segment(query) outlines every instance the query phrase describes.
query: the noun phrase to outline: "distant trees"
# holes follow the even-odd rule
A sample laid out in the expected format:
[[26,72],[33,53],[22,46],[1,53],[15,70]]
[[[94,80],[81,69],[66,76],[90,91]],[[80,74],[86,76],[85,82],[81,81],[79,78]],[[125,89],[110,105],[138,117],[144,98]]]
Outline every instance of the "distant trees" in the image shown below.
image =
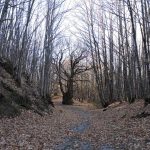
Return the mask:
[[[65,4],[65,0],[47,0],[42,2],[39,0],[0,0],[0,56],[8,59],[12,62],[14,70],[13,74],[16,80],[21,86],[22,82],[22,76],[26,76],[30,81],[35,82],[39,89],[41,94],[45,99],[51,95],[53,87],[53,79],[57,73],[61,90],[63,94],[63,104],[71,104],[73,96],[77,97],[77,91],[80,91],[78,95],[84,99],[88,98],[84,95],[87,95],[95,99],[98,95],[98,100],[104,108],[115,100],[125,100],[132,102],[137,98],[149,98],[150,84],[150,0],[142,0],[138,1],[134,0],[113,0],[109,1],[99,0],[85,0],[79,3],[76,13],[78,18],[78,22],[75,26],[79,32],[75,34],[77,38],[74,42],[81,43],[82,46],[75,47],[69,42],[62,45],[61,41],[64,37],[62,33],[62,23],[64,15],[69,11],[64,9]],[[90,53],[90,58],[88,55],[88,64],[87,61],[87,53]],[[54,53],[58,53],[56,57],[54,57]],[[89,66],[94,70],[88,70]],[[65,48],[67,52],[62,51]]]
[[96,83],[94,76],[94,74],[91,67],[89,70],[84,72],[80,74],[75,77],[76,81],[74,87],[74,95],[73,93],[74,97],[73,98],[81,102],[87,101],[92,102],[96,101],[94,100],[97,99],[96,85],[95,81]]
[[64,14],[63,9],[61,12],[61,7],[64,2],[65,2],[64,0],[62,1],[53,0],[51,1],[48,0],[47,2],[47,6],[46,23],[46,27],[44,40],[43,53],[43,61],[41,73],[41,92],[44,98],[45,97],[49,97],[50,94],[52,89],[51,85],[52,83],[53,69],[54,69],[52,65],[53,61],[53,54],[55,46],[55,45],[57,42],[57,37],[59,37],[59,34],[60,24],[62,20]]
[[60,34],[60,27],[64,14],[68,11],[61,8],[65,4],[65,0],[47,0],[42,2],[38,0],[2,0],[0,3],[0,56],[8,59],[12,62],[14,69],[14,76],[16,80],[21,86],[22,82],[22,76],[28,77],[30,81],[34,81],[39,88],[41,95],[45,98],[51,96],[52,75],[54,71],[52,66],[53,54],[55,45]]
[[150,64],[149,35],[149,26],[150,28],[149,19],[149,1],[145,0],[141,1],[133,1],[129,0],[115,1],[106,2],[102,0],[100,1],[92,0],[87,1],[83,1],[80,5],[79,11],[81,12],[77,17],[82,21],[77,28],[79,31],[80,40],[84,42],[88,50],[90,50],[93,63],[93,69],[95,74],[95,78],[97,85],[97,90],[101,104],[104,107],[115,100],[127,100],[130,102],[134,101],[135,98],[140,98],[149,97],[150,86],[149,81]]

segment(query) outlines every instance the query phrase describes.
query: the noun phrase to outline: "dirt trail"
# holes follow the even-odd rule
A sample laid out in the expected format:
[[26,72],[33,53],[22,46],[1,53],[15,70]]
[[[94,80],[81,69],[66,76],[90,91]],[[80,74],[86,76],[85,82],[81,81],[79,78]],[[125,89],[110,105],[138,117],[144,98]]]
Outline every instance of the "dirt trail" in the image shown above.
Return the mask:
[[105,111],[102,109],[98,109],[94,108],[91,104],[86,103],[82,104],[76,102],[74,106],[62,106],[59,103],[59,107],[69,113],[74,114],[79,118],[77,123],[73,123],[73,124],[69,129],[70,134],[67,135],[64,139],[55,149],[58,150],[142,150],[150,150],[150,131],[148,126],[150,118],[143,118],[133,119],[132,116],[135,116],[140,110],[143,106],[143,104],[140,100],[139,102],[130,105],[127,103],[118,104],[114,104]]
[[65,106],[61,105],[61,100],[54,100],[55,108],[53,114],[46,114],[42,117],[37,114],[30,111],[23,111],[21,115],[15,118],[4,118],[0,120],[0,150],[65,150],[150,150],[150,117],[142,118],[131,117],[136,115],[140,111],[143,106],[142,102],[140,101],[130,105],[126,103],[123,103],[116,106],[116,104],[111,106],[105,111],[102,109],[97,109],[90,104],[86,103],[81,103],[75,102],[75,105],[71,106]]
[[93,115],[93,110],[97,109],[91,104],[89,103],[84,103],[74,102],[76,103],[72,106],[65,106],[61,105],[61,101],[60,100],[56,100],[58,101],[55,101],[55,105],[57,109],[60,108],[63,110],[68,111],[69,114],[71,110],[71,114],[73,113],[79,117],[79,121],[70,127],[69,130],[71,132],[71,136],[66,136],[63,141],[64,142],[60,143],[57,147],[54,148],[57,150],[93,150],[95,149],[100,150],[115,150],[112,145],[107,144],[103,144],[100,146],[96,148],[88,138],[89,137],[85,137],[88,139],[84,139],[84,133],[86,133],[92,127],[93,121],[92,119]]
[[[67,136],[63,141],[63,143],[61,143],[54,149],[59,150],[68,150],[75,149],[88,150],[92,150],[93,148],[90,142],[85,140],[84,141],[79,138],[81,138],[80,135],[82,136],[82,135],[85,131],[89,129],[90,125],[89,117],[91,117],[91,114],[88,108],[90,105],[85,106],[78,103],[72,106],[61,106],[60,101],[58,101],[55,105],[57,106],[55,107],[60,107],[64,110],[69,112],[67,113],[70,113],[70,111],[78,116],[79,120],[79,122],[75,124],[74,124],[69,128],[69,132],[73,133],[72,134],[72,136]],[[78,134],[78,137],[76,137],[76,134]]]

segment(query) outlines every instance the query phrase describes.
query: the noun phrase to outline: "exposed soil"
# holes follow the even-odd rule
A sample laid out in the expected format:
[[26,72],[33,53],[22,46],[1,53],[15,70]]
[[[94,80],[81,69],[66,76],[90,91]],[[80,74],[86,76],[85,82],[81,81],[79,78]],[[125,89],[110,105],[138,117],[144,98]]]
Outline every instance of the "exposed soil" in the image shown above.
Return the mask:
[[[26,149],[41,150],[150,150],[150,116],[142,117],[134,117],[143,112],[143,101],[138,101],[130,105],[126,103],[117,103],[112,105],[105,110],[101,109],[96,109],[93,105],[86,103],[81,103],[75,102],[75,105],[71,106],[62,106],[60,100],[54,100],[55,105],[55,109],[52,115],[46,114],[42,117],[37,114],[30,111],[23,111],[21,115],[15,118],[4,118],[0,120],[0,149],[4,150],[8,149],[9,150],[28,150]],[[145,111],[149,110],[148,106]]]
[[14,74],[14,69],[11,63],[7,60],[0,57],[0,118],[5,117],[15,117],[20,115],[23,109],[24,110],[30,110],[37,113],[42,116],[45,113],[51,113],[52,109],[52,103],[50,97],[44,98],[41,97],[37,84],[34,83],[29,80],[29,76],[26,74],[25,73],[23,74],[21,79],[22,83],[23,84],[19,85]]

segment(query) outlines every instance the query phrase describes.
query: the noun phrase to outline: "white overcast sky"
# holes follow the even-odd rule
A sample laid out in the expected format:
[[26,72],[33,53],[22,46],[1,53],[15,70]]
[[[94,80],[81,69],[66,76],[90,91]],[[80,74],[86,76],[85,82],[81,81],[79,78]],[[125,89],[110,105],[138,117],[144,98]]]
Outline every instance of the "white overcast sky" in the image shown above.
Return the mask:
[[[86,2],[86,0],[66,0],[64,7],[65,11],[67,9],[73,9],[67,13],[64,18],[64,20],[61,27],[63,28],[65,32],[64,31],[65,36],[67,36],[71,38],[71,40],[76,40],[76,37],[75,37],[77,29],[75,28],[79,25],[77,24],[81,24],[80,20],[76,15],[76,14],[79,15],[77,11],[77,7],[84,1]],[[40,4],[39,7],[40,11],[38,11],[40,19],[44,18],[43,17],[43,10],[45,9],[43,5],[43,9]],[[101,0],[107,5],[109,5],[110,1],[110,0]],[[36,0],[39,2],[43,3],[43,0]],[[45,24],[43,27],[45,28]],[[137,28],[139,28],[138,26]],[[100,3],[100,0],[99,1]],[[115,0],[112,0],[113,1]],[[46,11],[45,12],[46,14]]]
[[72,33],[73,32],[75,32],[75,22],[80,20],[77,20],[77,16],[76,18],[75,15],[76,8],[80,0],[66,0],[66,8],[64,9],[71,9],[65,16],[63,24],[65,26],[66,30],[64,31],[66,31],[66,35],[69,36],[73,36]]

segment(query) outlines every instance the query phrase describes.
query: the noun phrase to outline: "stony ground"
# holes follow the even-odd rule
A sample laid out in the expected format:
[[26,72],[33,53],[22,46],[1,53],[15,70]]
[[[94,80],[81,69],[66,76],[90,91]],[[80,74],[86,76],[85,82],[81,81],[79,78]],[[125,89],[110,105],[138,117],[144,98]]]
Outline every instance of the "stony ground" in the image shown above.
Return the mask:
[[54,100],[56,107],[52,115],[45,114],[44,118],[39,115],[29,111],[24,111],[19,117],[13,118],[4,118],[0,120],[0,150],[26,150],[30,149],[37,150],[118,150],[150,150],[150,116],[140,118],[135,116],[143,110],[143,102],[139,101],[135,103],[130,105],[126,103],[121,104],[117,103],[111,106],[106,110],[101,109],[97,109],[90,104],[86,103],[80,103],[76,102],[74,106],[62,106],[59,100]]

